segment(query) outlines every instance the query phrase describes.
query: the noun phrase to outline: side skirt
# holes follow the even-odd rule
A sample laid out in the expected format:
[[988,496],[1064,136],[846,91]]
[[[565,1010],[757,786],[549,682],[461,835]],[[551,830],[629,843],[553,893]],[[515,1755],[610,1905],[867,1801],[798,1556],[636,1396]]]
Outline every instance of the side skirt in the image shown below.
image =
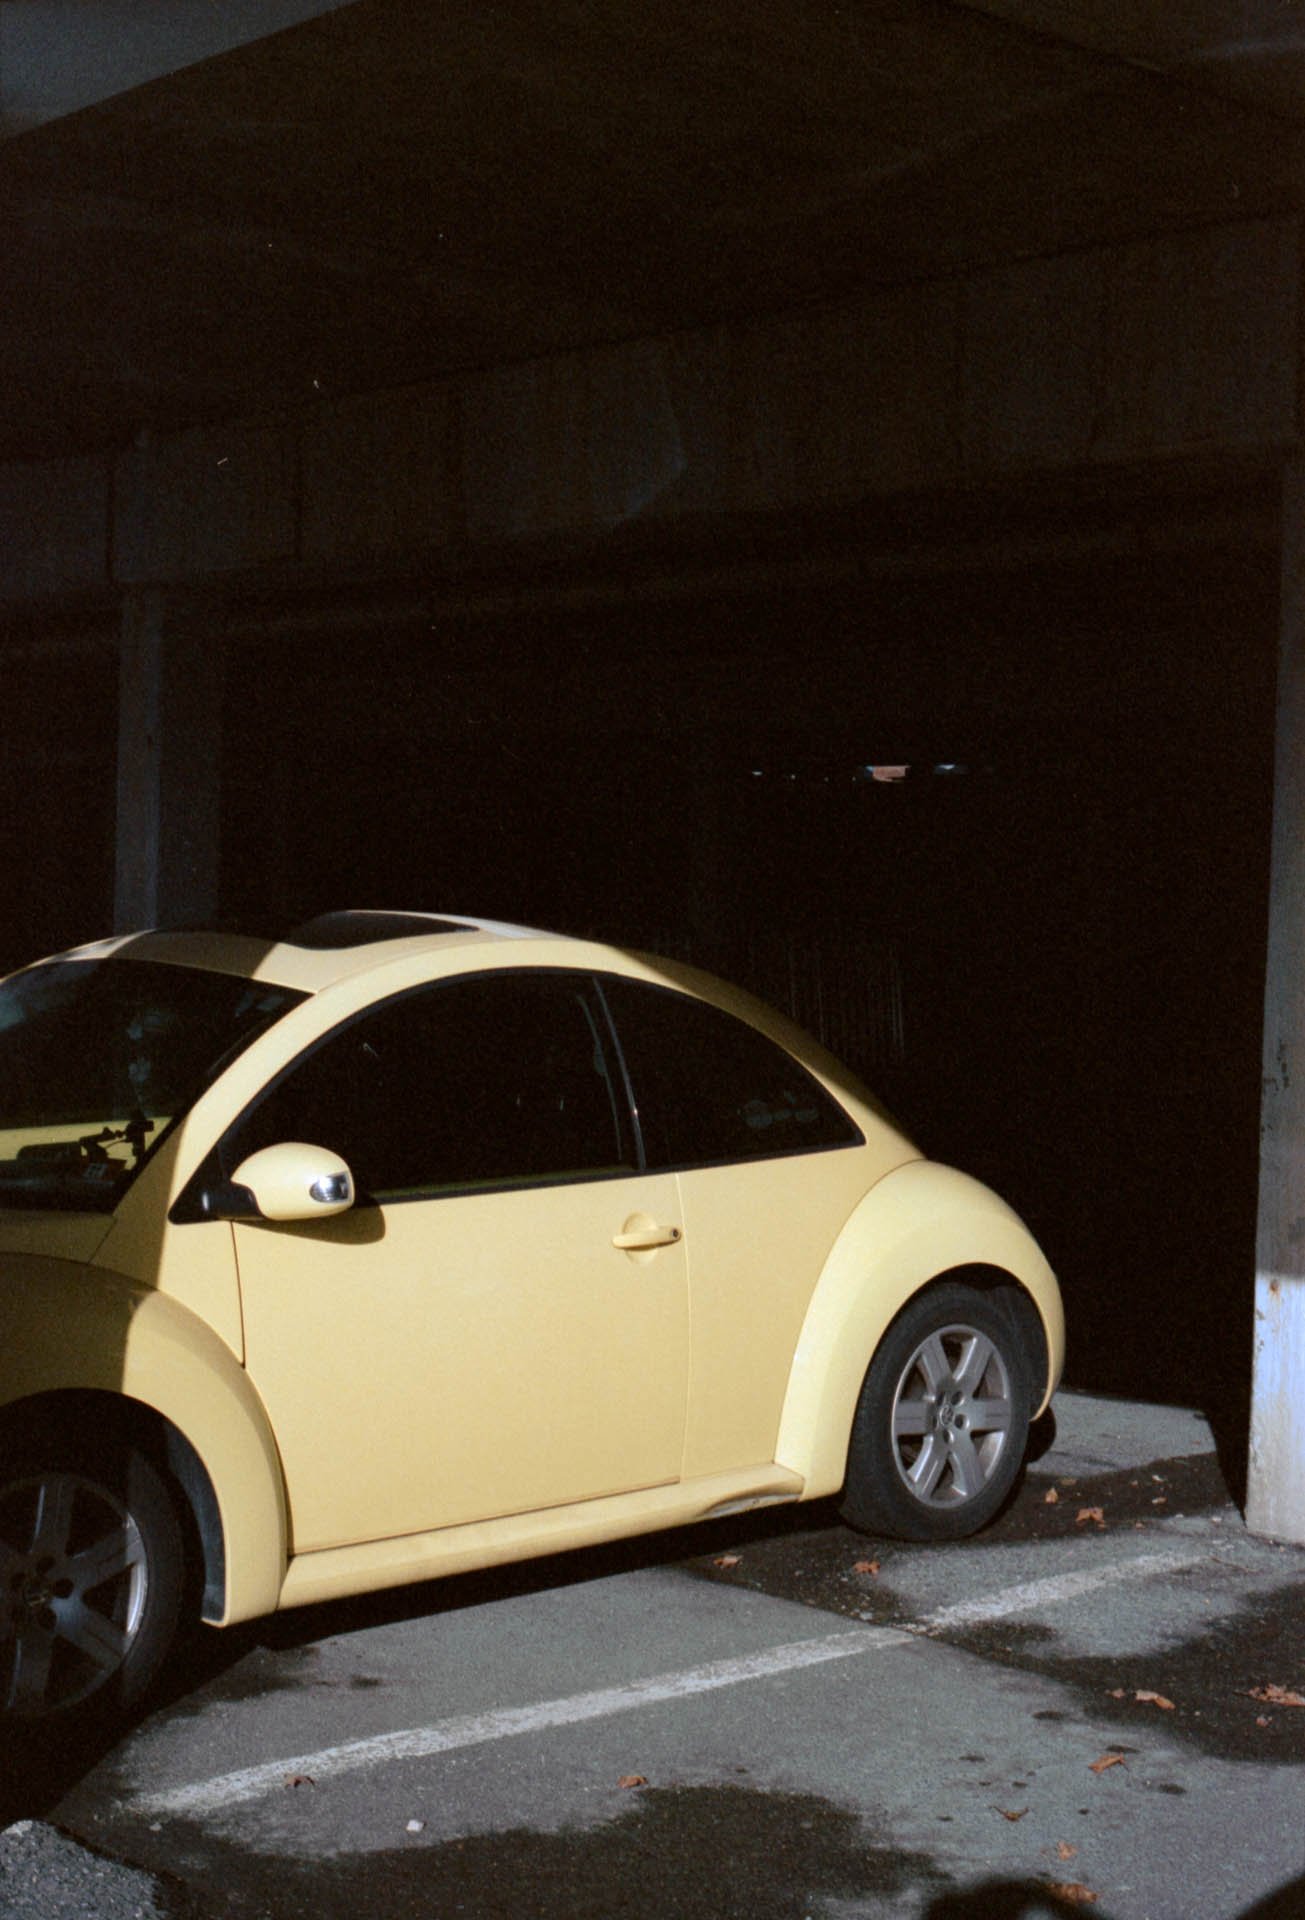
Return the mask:
[[423,1533],[302,1554],[291,1559],[279,1598],[279,1609],[303,1605],[525,1559],[802,1499],[805,1481],[797,1474],[773,1463],[646,1490]]

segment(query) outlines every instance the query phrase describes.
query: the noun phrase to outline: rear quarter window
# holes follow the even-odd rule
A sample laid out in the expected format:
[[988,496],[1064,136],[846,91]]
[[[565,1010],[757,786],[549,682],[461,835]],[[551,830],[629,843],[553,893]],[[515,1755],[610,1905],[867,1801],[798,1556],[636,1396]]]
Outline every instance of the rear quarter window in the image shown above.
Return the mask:
[[600,981],[624,1056],[648,1166],[659,1169],[755,1160],[864,1144],[861,1131],[807,1069],[775,1042],[734,1016],[679,992],[607,975]]

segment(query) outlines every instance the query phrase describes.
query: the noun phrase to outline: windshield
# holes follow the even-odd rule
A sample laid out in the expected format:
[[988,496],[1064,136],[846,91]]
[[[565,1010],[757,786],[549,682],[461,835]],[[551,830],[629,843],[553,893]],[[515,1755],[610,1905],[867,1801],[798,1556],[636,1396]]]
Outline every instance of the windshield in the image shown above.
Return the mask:
[[110,1212],[166,1133],[230,1060],[304,995],[294,990],[213,972],[119,958],[49,961],[0,982],[0,1207]]

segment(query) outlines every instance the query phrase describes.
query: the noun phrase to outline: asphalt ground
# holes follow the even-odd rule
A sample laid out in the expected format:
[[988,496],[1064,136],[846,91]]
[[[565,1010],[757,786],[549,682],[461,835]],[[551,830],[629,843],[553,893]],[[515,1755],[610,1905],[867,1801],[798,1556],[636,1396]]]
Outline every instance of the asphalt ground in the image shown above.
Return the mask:
[[654,1915],[674,1920],[1047,1920],[1088,1911],[1105,1920],[1301,1920],[1305,1906],[1305,1552],[1249,1536],[1231,1499],[1206,1421],[1186,1410],[1063,1393],[1015,1502],[982,1538],[954,1548],[907,1547],[850,1533],[830,1506],[790,1509],[275,1619],[228,1635],[204,1634],[153,1711],[111,1746],[37,1765],[18,1754],[0,1798],[0,1914],[192,1920],[333,1920],[359,1914],[548,1920]]

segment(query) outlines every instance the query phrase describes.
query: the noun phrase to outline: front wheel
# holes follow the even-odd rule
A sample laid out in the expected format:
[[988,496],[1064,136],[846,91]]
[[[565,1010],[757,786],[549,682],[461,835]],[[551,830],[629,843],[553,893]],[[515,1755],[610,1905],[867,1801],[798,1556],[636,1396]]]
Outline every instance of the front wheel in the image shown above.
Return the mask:
[[113,1715],[134,1706],[155,1678],[177,1634],[184,1590],[184,1547],[176,1511],[159,1472],[139,1450],[110,1438],[92,1449],[57,1434],[4,1447],[0,1469],[0,1727],[20,1722],[30,1734]]
[[947,1541],[971,1535],[994,1517],[1013,1489],[1025,1455],[1031,1411],[1029,1372],[1016,1327],[996,1298],[949,1281],[910,1301],[888,1331],[868,1371],[853,1421],[842,1510],[849,1523],[862,1530],[915,1541]]

